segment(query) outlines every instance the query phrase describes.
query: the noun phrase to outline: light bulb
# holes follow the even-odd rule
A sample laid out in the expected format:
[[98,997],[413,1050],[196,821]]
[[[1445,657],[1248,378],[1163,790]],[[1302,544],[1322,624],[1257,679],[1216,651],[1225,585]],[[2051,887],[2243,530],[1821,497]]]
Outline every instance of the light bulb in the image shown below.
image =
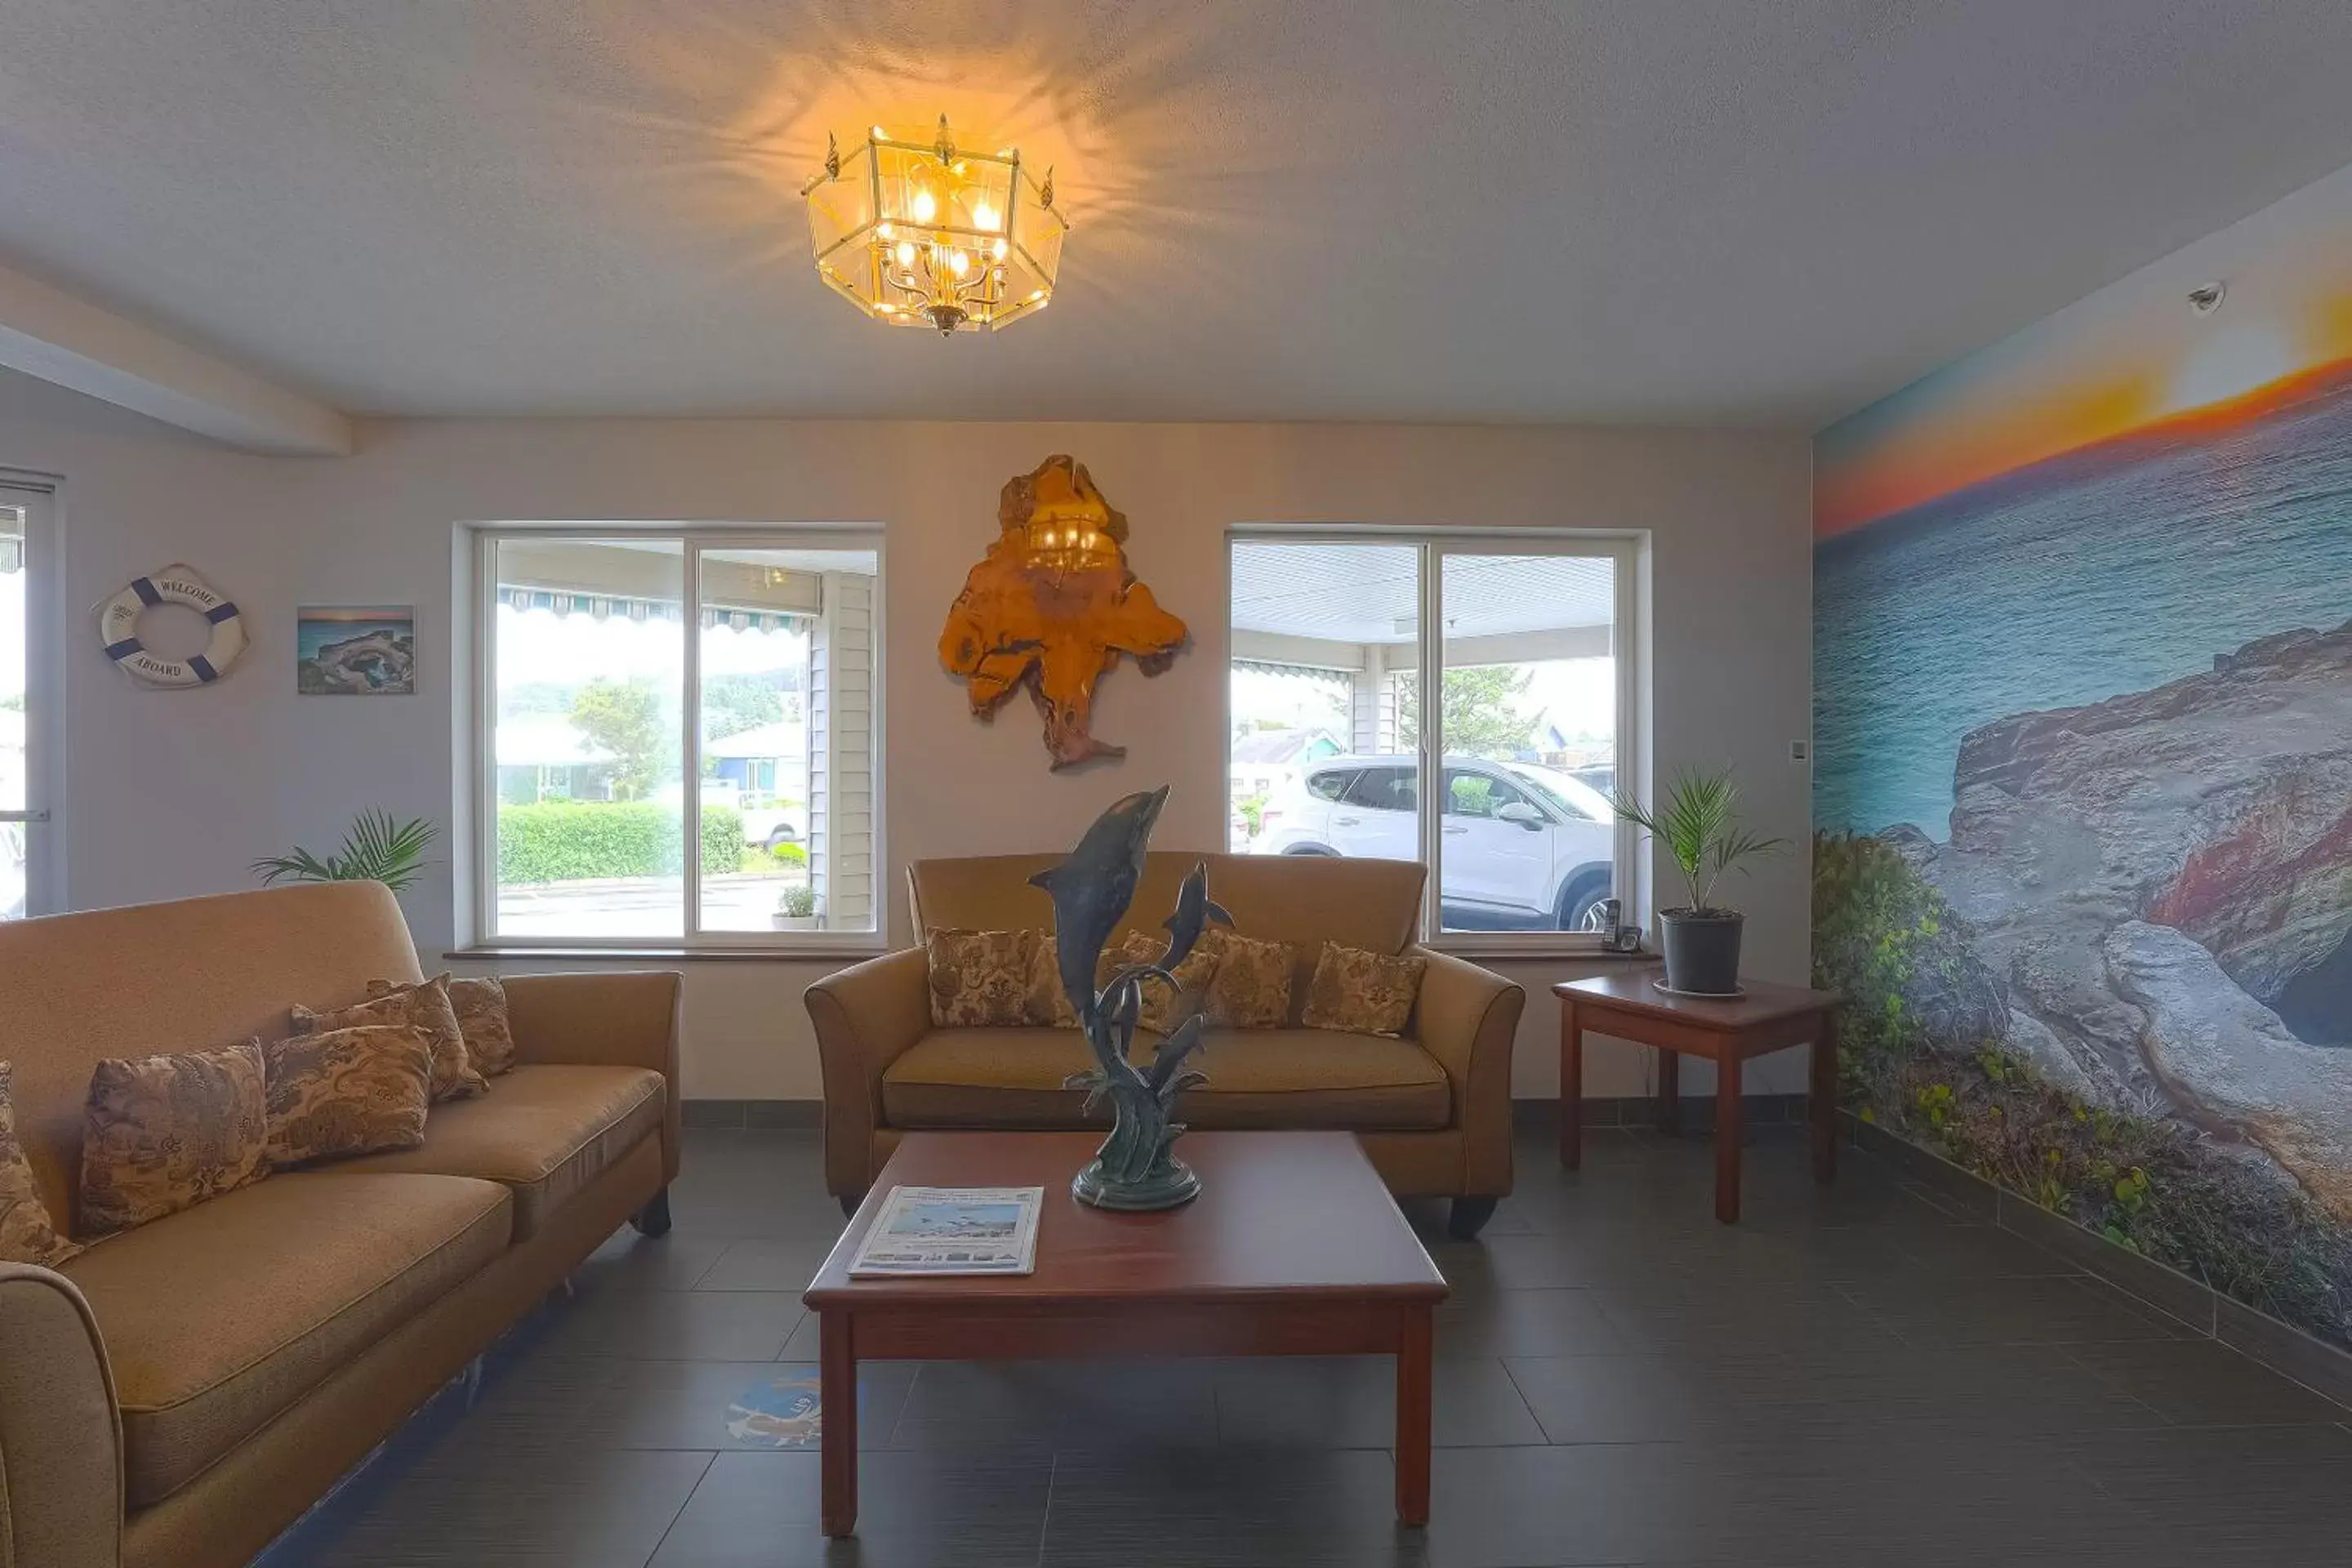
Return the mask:
[[877,234],[879,238],[887,242],[895,237],[895,227],[891,223],[884,222],[877,226]]
[[1008,251],[1008,245],[1005,239],[999,237],[992,243],[992,251],[993,258],[1001,260],[1005,257]]
[[973,205],[972,215],[974,225],[982,229],[992,229],[996,226],[998,216],[991,204],[982,199]]
[[958,249],[950,252],[949,260],[950,268],[954,275],[960,278],[964,276],[970,269],[970,259],[962,250]]
[[898,265],[903,268],[911,266],[915,258],[915,248],[910,242],[901,241],[897,245],[894,254]]
[[929,223],[936,216],[938,206],[936,199],[929,190],[919,188],[912,198],[911,206],[912,216],[919,222]]

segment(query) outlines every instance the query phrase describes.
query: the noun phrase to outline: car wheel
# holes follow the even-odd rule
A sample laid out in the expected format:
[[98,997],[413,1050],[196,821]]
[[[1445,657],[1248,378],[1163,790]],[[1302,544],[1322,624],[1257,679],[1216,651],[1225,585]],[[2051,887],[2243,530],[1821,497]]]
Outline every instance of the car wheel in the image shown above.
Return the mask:
[[1290,847],[1281,852],[1286,855],[1332,858],[1339,858],[1339,851],[1318,845],[1302,844]]
[[797,842],[797,835],[789,826],[779,826],[771,832],[763,845],[763,848],[772,853],[784,846]]
[[1566,931],[1581,931],[1584,928],[1584,921],[1591,909],[1609,895],[1610,878],[1604,873],[1576,878],[1562,890],[1558,913],[1558,929]]

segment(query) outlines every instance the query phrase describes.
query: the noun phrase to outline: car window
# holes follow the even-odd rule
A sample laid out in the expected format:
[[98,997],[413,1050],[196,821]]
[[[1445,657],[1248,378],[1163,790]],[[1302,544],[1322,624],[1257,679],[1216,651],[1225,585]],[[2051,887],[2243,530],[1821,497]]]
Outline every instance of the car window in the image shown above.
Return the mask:
[[1348,804],[1370,809],[1412,811],[1417,808],[1417,775],[1415,770],[1408,768],[1383,767],[1367,769],[1359,775],[1345,795]]
[[1613,813],[1608,798],[1584,781],[1556,770],[1528,764],[1511,764],[1511,771],[1519,782],[1549,801],[1570,818],[1605,822],[1613,821]]
[[1336,801],[1345,793],[1348,784],[1355,775],[1349,770],[1332,770],[1315,773],[1307,779],[1304,786],[1309,795],[1327,801]]
[[1446,777],[1447,784],[1444,809],[1447,816],[1492,818],[1501,807],[1515,803],[1527,804],[1527,796],[1511,784],[1486,773],[1465,769],[1449,769]]

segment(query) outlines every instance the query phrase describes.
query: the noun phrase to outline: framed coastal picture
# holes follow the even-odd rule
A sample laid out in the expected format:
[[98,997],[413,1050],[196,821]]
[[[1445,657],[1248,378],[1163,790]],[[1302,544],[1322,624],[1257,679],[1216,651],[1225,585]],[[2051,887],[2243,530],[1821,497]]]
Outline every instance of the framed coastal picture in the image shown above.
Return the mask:
[[415,693],[414,606],[302,606],[297,612],[298,691],[305,695],[406,695]]

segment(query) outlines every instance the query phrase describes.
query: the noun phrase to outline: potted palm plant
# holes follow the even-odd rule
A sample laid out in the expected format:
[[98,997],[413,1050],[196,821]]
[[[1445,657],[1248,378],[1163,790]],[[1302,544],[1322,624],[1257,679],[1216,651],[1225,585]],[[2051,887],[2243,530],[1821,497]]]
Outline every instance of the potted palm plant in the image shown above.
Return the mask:
[[321,858],[298,845],[290,854],[263,858],[251,862],[250,868],[267,887],[281,881],[312,882],[365,880],[383,882],[396,894],[406,891],[425,867],[425,852],[437,836],[436,826],[422,817],[399,823],[383,811],[362,812],[337,851]]
[[1612,802],[1614,810],[1665,849],[1685,880],[1688,903],[1657,911],[1667,989],[1696,994],[1737,995],[1744,916],[1738,910],[1715,903],[1715,887],[1721,875],[1748,860],[1783,847],[1785,840],[1748,833],[1738,825],[1738,792],[1728,767],[1717,773],[1684,773],[1673,779],[1661,807],[1652,811],[1629,794],[1617,794]]

